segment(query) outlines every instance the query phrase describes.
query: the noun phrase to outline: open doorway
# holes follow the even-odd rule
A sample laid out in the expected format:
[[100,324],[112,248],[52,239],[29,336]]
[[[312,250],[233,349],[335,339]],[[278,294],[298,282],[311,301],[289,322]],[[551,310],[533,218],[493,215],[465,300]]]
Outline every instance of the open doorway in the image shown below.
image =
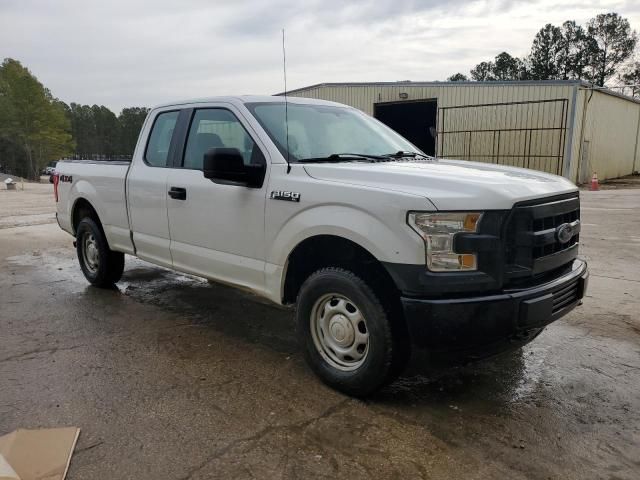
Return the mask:
[[435,139],[437,108],[437,102],[434,98],[433,100],[423,100],[381,103],[374,104],[374,117],[382,122],[407,139],[428,155],[435,155]]

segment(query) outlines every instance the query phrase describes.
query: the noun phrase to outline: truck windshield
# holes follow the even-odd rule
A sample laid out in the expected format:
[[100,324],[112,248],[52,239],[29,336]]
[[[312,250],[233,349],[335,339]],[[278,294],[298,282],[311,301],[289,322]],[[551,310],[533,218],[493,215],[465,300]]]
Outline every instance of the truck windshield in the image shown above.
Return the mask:
[[246,105],[286,159],[288,150],[290,161],[318,161],[330,159],[336,161],[351,160],[358,156],[364,161],[369,155],[373,159],[382,156],[395,155],[399,152],[416,152],[423,155],[416,147],[382,123],[355,109],[337,106],[289,103],[287,107],[288,111],[288,143],[285,119],[285,102],[250,103]]

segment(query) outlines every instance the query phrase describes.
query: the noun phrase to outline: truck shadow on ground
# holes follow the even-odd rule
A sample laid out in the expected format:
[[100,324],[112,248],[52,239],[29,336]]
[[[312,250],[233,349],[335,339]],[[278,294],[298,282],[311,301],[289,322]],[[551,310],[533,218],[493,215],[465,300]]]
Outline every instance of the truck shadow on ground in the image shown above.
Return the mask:
[[[119,287],[121,293],[143,303],[153,304],[180,315],[191,324],[213,329],[217,332],[288,355],[295,355],[302,361],[296,341],[293,309],[276,306],[250,293],[220,284],[210,284],[205,280],[142,264],[126,270]],[[517,394],[518,388],[523,384],[527,369],[525,356],[522,349],[485,360],[468,365],[462,365],[454,359],[439,358],[435,365],[421,352],[415,352],[403,376],[369,400],[377,403],[398,406],[420,402],[448,407],[453,403],[471,404],[480,410],[495,411],[498,404],[508,404]]]
[[123,294],[142,302],[159,306],[166,310],[185,316],[194,324],[209,326],[224,334],[240,338],[251,343],[257,343],[281,353],[292,354],[297,351],[293,310],[275,306],[252,294],[235,288],[215,283],[210,284],[205,280],[179,274],[168,270],[142,267],[125,270],[119,289]]

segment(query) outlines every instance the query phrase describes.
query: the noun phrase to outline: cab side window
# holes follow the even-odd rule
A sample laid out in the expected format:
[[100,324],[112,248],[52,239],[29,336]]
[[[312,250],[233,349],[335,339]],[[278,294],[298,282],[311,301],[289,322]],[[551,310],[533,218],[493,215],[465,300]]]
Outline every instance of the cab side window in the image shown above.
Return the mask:
[[168,155],[171,142],[179,111],[162,112],[155,118],[145,153],[145,160],[148,165],[156,167],[167,167]]
[[264,158],[260,150],[235,115],[228,110],[220,108],[197,109],[193,116],[185,148],[183,168],[202,170],[204,154],[212,148],[235,148],[239,150],[243,157],[245,165],[264,163]]

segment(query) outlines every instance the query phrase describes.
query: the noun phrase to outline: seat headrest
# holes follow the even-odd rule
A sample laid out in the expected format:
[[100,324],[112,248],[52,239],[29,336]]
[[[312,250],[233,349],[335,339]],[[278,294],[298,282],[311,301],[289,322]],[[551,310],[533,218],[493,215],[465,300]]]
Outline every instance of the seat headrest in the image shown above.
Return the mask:
[[212,148],[224,147],[220,137],[216,133],[211,133],[201,132],[196,135],[196,143],[198,151],[202,152],[203,155],[206,151]]

